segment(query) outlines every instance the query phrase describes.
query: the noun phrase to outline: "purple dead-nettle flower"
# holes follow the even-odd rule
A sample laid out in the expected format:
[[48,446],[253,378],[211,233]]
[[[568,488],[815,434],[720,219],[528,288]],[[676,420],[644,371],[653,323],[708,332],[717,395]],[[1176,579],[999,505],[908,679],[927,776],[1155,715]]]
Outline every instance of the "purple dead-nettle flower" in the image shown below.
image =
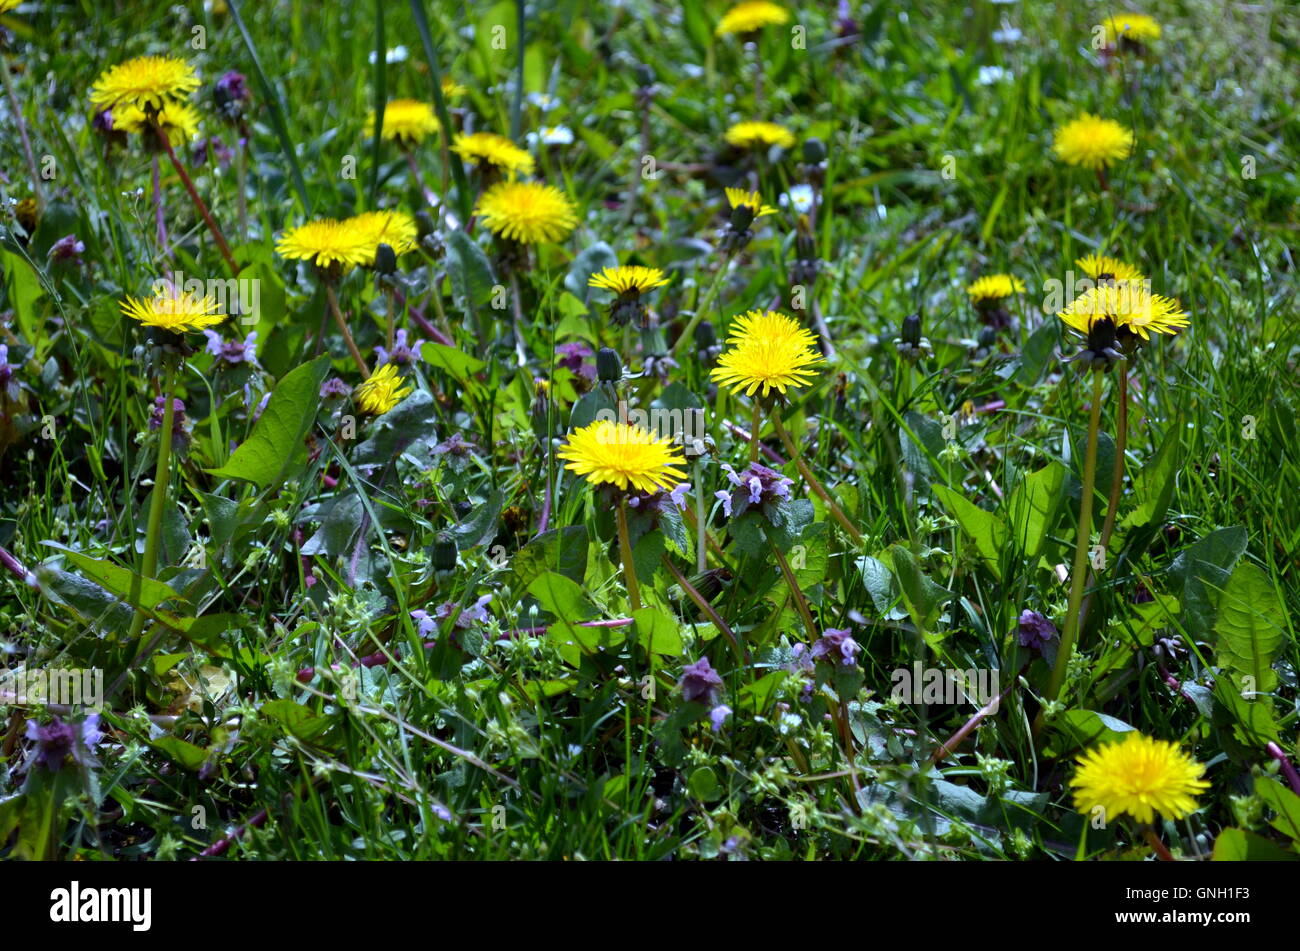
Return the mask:
[[739,515],[750,507],[764,507],[772,503],[789,499],[792,480],[757,462],[753,462],[739,474],[729,464],[723,463],[722,467],[733,487],[731,491],[719,491],[714,494],[723,502],[725,516]]
[[81,724],[67,723],[56,716],[44,727],[37,720],[29,719],[26,726],[26,738],[36,744],[28,764],[42,767],[51,772],[58,772],[70,756],[81,767],[99,766],[98,762],[93,753],[93,748],[103,740],[103,734],[99,727],[99,715],[90,713]]
[[381,365],[388,363],[407,365],[414,363],[419,359],[415,350],[408,346],[407,330],[403,329],[398,329],[395,334],[394,348],[390,353],[382,344],[375,347]]
[[19,364],[10,364],[8,361],[8,355],[9,349],[7,344],[0,344],[0,389],[4,388],[8,385],[14,374],[15,370],[19,369]]
[[669,498],[679,511],[685,511],[687,507],[686,495],[692,490],[692,483],[679,483],[669,494]]
[[594,380],[597,375],[597,369],[594,363],[587,362],[588,358],[595,357],[594,351],[586,344],[581,342],[575,342],[557,345],[556,350],[559,365],[588,380]]
[[1033,649],[1041,651],[1047,643],[1057,636],[1057,630],[1050,620],[1040,613],[1025,609],[1018,619],[1018,638],[1021,645]]
[[846,629],[826,629],[823,635],[812,647],[810,656],[815,659],[820,659],[824,657],[833,662],[838,658],[839,662],[846,666],[852,666],[856,661],[856,656],[860,650],[860,646],[850,635],[850,631]]
[[256,347],[257,331],[250,332],[242,343],[236,339],[228,341],[224,340],[218,333],[210,329],[204,329],[203,332],[208,342],[206,349],[207,352],[231,365],[246,363],[256,365]]
[[795,643],[792,648],[789,662],[785,665],[785,669],[793,673],[798,673],[813,670],[815,665],[813,655],[807,645],[800,643]]
[[[487,594],[482,596],[472,605],[461,609],[453,625],[458,628],[467,629],[475,625],[487,622],[491,616],[485,607],[493,600],[494,594]],[[438,622],[443,621],[460,607],[458,603],[449,601],[438,605],[433,616]]]
[[418,634],[422,638],[431,638],[437,633],[438,627],[437,619],[424,610],[421,609],[410,612],[410,617],[417,625]]
[[720,730],[726,718],[731,715],[733,711],[729,706],[723,704],[715,707],[711,710],[709,715],[711,723],[712,731],[716,733]]
[[[178,398],[173,398],[173,439],[179,439],[184,437],[186,420],[185,415],[185,403]],[[149,423],[150,431],[156,431],[161,430],[165,416],[165,397],[159,395],[155,400]]]
[[55,242],[50,248],[48,256],[51,261],[62,262],[79,261],[81,256],[85,251],[85,244],[74,234],[70,234]]
[[204,139],[198,139],[192,147],[193,163],[197,166],[201,166],[213,159],[222,171],[229,168],[235,153],[218,137],[209,137]]
[[712,667],[707,657],[703,657],[696,662],[685,666],[679,683],[684,700],[700,702],[710,707],[715,707],[723,684],[722,678]]
[[214,97],[218,114],[227,121],[236,122],[242,118],[246,106],[252,98],[244,75],[236,71],[228,71],[217,80],[214,86]]
[[319,394],[322,400],[344,398],[350,395],[352,390],[351,386],[339,377],[334,377],[322,383]]
[[255,422],[259,419],[267,404],[270,398],[271,394],[269,391],[262,396],[252,414],[252,421]]
[[432,447],[430,451],[435,455],[441,455],[448,454],[460,457],[467,456],[477,447],[473,442],[466,440],[458,433],[454,433],[445,440]]

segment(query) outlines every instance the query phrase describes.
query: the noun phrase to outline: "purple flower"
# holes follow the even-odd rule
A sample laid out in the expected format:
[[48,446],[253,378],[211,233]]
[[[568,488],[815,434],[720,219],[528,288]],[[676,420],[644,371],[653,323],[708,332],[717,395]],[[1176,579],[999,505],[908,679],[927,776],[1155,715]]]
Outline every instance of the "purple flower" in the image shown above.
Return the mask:
[[[185,404],[178,398],[173,398],[173,419],[172,432],[174,441],[184,439],[185,417]],[[149,423],[150,431],[157,431],[161,429],[165,418],[165,397],[159,395],[155,400]]]
[[227,121],[236,122],[242,119],[245,108],[252,98],[244,75],[236,71],[230,71],[219,77],[214,86],[214,98],[219,115]]
[[709,715],[713,732],[718,732],[721,728],[726,718],[732,714],[732,709],[724,704],[716,706],[711,710]]
[[449,454],[455,456],[462,457],[467,455],[476,447],[474,443],[466,440],[458,433],[454,433],[445,440],[432,447],[430,451],[435,455]]
[[257,331],[250,332],[242,343],[237,340],[226,341],[217,333],[210,329],[202,330],[208,341],[206,351],[233,366],[242,363],[257,364],[255,343],[257,336]]
[[669,494],[670,501],[681,511],[685,511],[687,506],[685,496],[692,488],[691,483],[680,483]]
[[70,234],[55,242],[50,248],[48,256],[51,261],[62,262],[79,260],[85,249],[85,244],[74,234]]
[[715,707],[723,683],[722,679],[711,666],[707,657],[703,657],[695,663],[685,666],[679,684],[685,701],[697,701],[711,707]]
[[837,655],[844,666],[852,666],[856,661],[856,656],[860,650],[860,646],[850,635],[850,631],[846,629],[826,629],[823,635],[812,647],[810,656],[815,659]]
[[417,361],[417,353],[407,345],[407,331],[403,329],[398,329],[395,334],[394,348],[391,353],[381,345],[375,347],[381,365],[388,363],[408,365]]
[[252,415],[252,421],[255,423],[260,417],[270,399],[271,394],[269,391],[263,395],[254,409]]
[[200,166],[206,163],[211,159],[215,159],[219,167],[223,170],[229,167],[234,155],[233,151],[220,139],[216,137],[196,140],[192,148],[193,161],[196,166]]
[[29,762],[53,772],[59,771],[70,755],[81,767],[99,766],[92,749],[102,741],[103,734],[99,727],[99,716],[91,713],[80,725],[64,722],[56,715],[48,725],[42,726],[34,719],[28,719],[26,729],[26,738],[37,743]]
[[723,463],[722,467],[733,488],[728,491],[718,491],[714,495],[723,502],[724,515],[729,518],[735,513],[741,514],[750,507],[763,507],[791,497],[790,488],[794,481],[757,462],[753,462],[739,474],[729,464]]
[[[445,620],[460,607],[458,602],[449,601],[438,605],[432,615],[423,610],[411,612],[411,618],[418,621],[420,636],[432,636],[437,630],[441,622]],[[491,616],[485,607],[493,600],[494,595],[490,593],[482,596],[471,606],[461,609],[454,623],[455,628],[467,629],[487,621]]]
[[0,344],[0,389],[4,388],[9,382],[15,370],[20,368],[18,364],[8,364],[8,345],[4,344]]
[[594,357],[594,353],[590,347],[580,341],[558,345],[555,352],[559,358],[559,365],[589,380],[595,380],[597,372],[595,364],[585,362],[587,358]]
[[334,398],[344,398],[350,395],[352,388],[344,381],[340,378],[334,377],[322,383],[319,394],[322,400]]
[[1042,614],[1025,609],[1020,616],[1018,623],[1018,636],[1020,645],[1041,651],[1048,642],[1057,635],[1057,631],[1053,624]]

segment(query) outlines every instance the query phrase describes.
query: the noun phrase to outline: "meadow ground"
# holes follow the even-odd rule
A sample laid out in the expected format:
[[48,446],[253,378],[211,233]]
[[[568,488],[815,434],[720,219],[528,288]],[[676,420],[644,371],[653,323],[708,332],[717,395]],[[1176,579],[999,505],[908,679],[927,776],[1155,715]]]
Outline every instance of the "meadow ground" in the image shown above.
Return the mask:
[[1288,3],[1156,2],[1135,11],[1101,2],[589,3],[66,3],[0,1],[4,88],[0,177],[0,858],[519,859],[1295,859],[1300,842],[1298,643],[1297,176],[1300,14]]

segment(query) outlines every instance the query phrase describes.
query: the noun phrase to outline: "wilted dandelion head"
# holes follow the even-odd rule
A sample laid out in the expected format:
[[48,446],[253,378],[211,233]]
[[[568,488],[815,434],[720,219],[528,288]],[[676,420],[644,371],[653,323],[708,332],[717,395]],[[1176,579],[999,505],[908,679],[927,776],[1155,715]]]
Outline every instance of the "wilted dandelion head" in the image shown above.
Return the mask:
[[[381,136],[384,140],[395,141],[404,146],[421,143],[427,136],[438,132],[439,124],[432,108],[426,103],[410,99],[398,99],[385,103]],[[375,127],[376,115],[373,109],[366,118],[365,134],[373,138]]]
[[178,292],[140,299],[129,296],[119,303],[122,313],[144,325],[176,333],[198,330],[225,321],[226,315],[217,312],[218,306],[210,295],[186,294]]
[[1183,753],[1175,743],[1157,740],[1132,731],[1123,739],[1094,748],[1082,756],[1071,784],[1075,791],[1075,806],[1084,813],[1100,807],[1108,821],[1126,813],[1141,823],[1151,823],[1157,813],[1173,819],[1183,818],[1197,809],[1196,797],[1210,785],[1201,778],[1206,768],[1193,758]]
[[366,261],[368,253],[373,260],[374,246],[367,247],[368,234],[362,229],[357,227],[353,218],[342,221],[333,219],[317,219],[305,223],[284,233],[277,242],[276,250],[284,258],[310,261],[323,269],[335,264],[347,268]]
[[555,187],[536,183],[511,182],[496,183],[480,196],[476,209],[485,226],[494,233],[522,244],[536,244],[546,242],[558,242],[568,235],[577,224],[575,209],[565,194]]
[[1107,322],[1117,331],[1126,329],[1145,340],[1149,338],[1149,333],[1175,334],[1189,323],[1187,314],[1183,312],[1177,300],[1159,295],[1151,294],[1140,282],[1120,281],[1112,283],[1101,283],[1083,293],[1057,315],[1070,327],[1086,334],[1093,330],[1097,324]]
[[1121,13],[1106,18],[1103,22],[1107,45],[1114,46],[1123,38],[1136,43],[1144,43],[1160,38],[1161,28],[1158,22],[1148,15],[1137,13]]
[[191,141],[197,134],[200,117],[198,110],[184,102],[168,102],[152,114],[152,124],[148,113],[136,106],[129,105],[113,113],[114,129],[130,133],[143,133],[151,131],[155,125],[167,136],[168,142],[173,144]]
[[743,189],[729,187],[724,190],[729,204],[732,209],[744,208],[750,211],[753,219],[776,213],[777,209],[771,206],[764,204],[758,192],[749,192]]
[[715,36],[750,33],[769,25],[780,25],[789,21],[791,13],[783,7],[768,0],[744,0],[727,11],[715,27]]
[[1136,267],[1109,256],[1091,254],[1076,260],[1075,265],[1089,277],[1095,280],[1128,281],[1139,282],[1145,279]]
[[353,401],[362,412],[377,416],[388,412],[413,391],[413,386],[405,384],[396,366],[387,362],[352,391]]
[[1133,149],[1135,140],[1133,132],[1114,121],[1085,113],[1061,126],[1055,132],[1053,148],[1057,156],[1066,163],[1094,170],[1106,167],[1118,160],[1128,157]]
[[785,394],[788,388],[808,385],[818,372],[810,368],[824,361],[816,349],[816,337],[793,318],[775,311],[754,311],[736,318],[727,342],[729,346],[718,359],[718,366],[710,371],[711,378],[735,391],[749,396],[759,392],[765,398],[773,389]]
[[512,175],[532,173],[535,165],[532,155],[504,136],[488,132],[479,132],[471,134],[457,134],[451,148],[464,160],[478,166],[491,166]]
[[607,268],[589,278],[589,286],[608,290],[622,296],[638,296],[658,287],[668,284],[669,280],[661,269],[639,266],[619,266]]
[[144,56],[107,68],[93,84],[91,91],[91,103],[100,109],[126,105],[132,105],[145,110],[161,109],[169,100],[182,101],[197,89],[199,80],[193,68],[183,59],[167,56]]
[[731,126],[724,136],[728,143],[739,148],[747,149],[764,148],[776,145],[784,149],[790,149],[795,145],[796,139],[793,133],[779,124],[763,121],[742,121]]
[[636,425],[608,420],[598,420],[586,426],[573,431],[556,456],[567,461],[565,468],[583,477],[592,485],[609,484],[621,490],[634,489],[638,492],[647,494],[674,487],[685,479],[685,460],[670,437],[662,438]]
[[415,248],[418,231],[414,218],[407,212],[396,209],[366,212],[342,222],[356,232],[365,250],[359,256],[356,263],[366,266],[374,265],[377,248],[381,244],[388,244],[398,256]]
[[1008,274],[983,275],[967,287],[968,297],[975,303],[999,301],[1008,297],[1015,293],[1024,293],[1026,289],[1024,283],[1020,279]]

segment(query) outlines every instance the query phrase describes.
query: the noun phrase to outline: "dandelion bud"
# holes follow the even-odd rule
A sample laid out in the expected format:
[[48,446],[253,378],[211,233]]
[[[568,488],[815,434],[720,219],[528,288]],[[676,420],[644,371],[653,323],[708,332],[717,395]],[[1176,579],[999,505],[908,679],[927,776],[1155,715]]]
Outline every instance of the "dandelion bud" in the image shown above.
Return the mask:
[[600,349],[596,356],[597,375],[599,381],[609,383],[617,382],[622,378],[623,370],[619,354],[611,348],[606,347]]
[[818,164],[826,160],[827,156],[827,152],[824,144],[820,139],[814,138],[808,138],[803,142],[802,149],[805,162],[812,164]]
[[458,548],[456,541],[450,534],[444,532],[439,534],[432,547],[432,563],[435,570],[442,571],[454,570],[457,564]]
[[376,249],[374,269],[379,275],[391,275],[397,272],[397,261],[394,249],[388,243],[380,243]]
[[704,320],[697,325],[694,331],[694,340],[698,347],[702,350],[714,347],[717,343],[717,338],[716,329],[710,321]]

